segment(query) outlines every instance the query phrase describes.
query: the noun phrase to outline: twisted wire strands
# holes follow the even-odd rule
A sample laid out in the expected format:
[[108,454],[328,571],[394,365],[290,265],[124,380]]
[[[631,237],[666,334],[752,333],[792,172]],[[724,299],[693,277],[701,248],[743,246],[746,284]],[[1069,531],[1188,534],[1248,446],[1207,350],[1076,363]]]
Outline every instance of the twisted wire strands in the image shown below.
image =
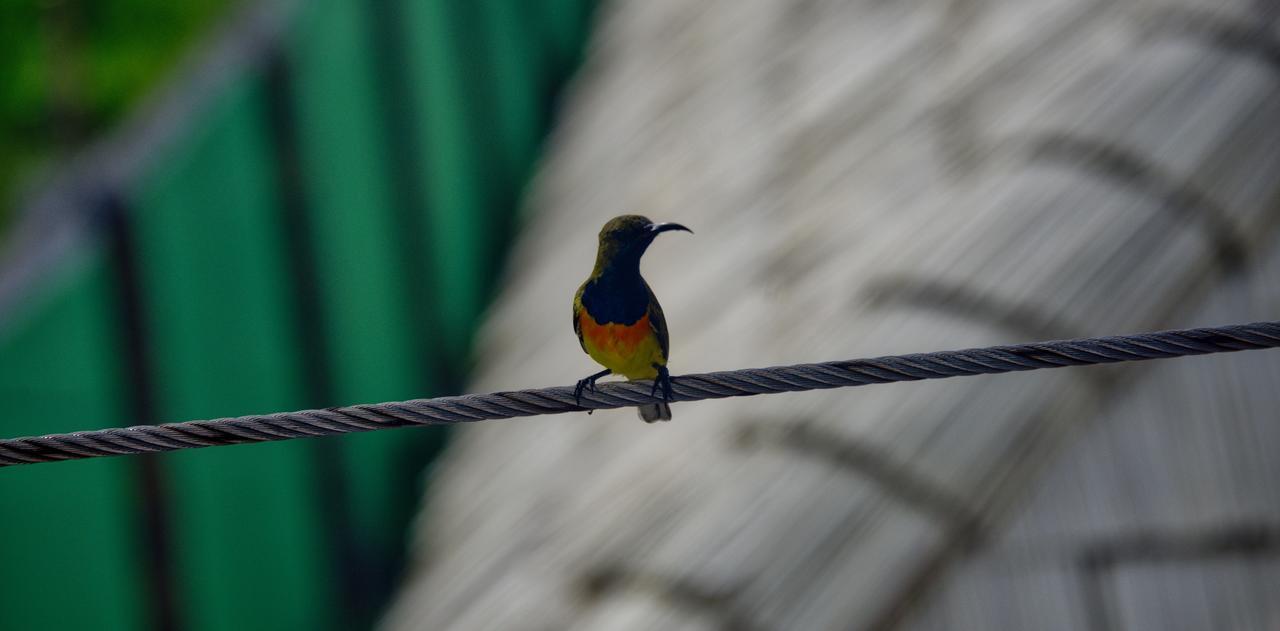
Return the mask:
[[[632,406],[654,401],[649,381],[601,384],[597,390],[584,392],[578,403],[572,386],[466,395],[146,426],[140,426],[0,440],[0,466],[179,450],[193,448],[330,435],[417,425],[437,425]],[[687,375],[672,378],[673,401],[689,401],[973,375],[1122,362],[1280,347],[1280,321],[980,348]]]

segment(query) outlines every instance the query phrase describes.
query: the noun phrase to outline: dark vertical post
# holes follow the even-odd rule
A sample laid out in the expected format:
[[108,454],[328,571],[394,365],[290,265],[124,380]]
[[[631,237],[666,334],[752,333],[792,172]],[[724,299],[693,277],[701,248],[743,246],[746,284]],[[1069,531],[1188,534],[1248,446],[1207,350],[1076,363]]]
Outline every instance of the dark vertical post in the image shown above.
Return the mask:
[[[300,352],[299,362],[307,406],[322,407],[335,405],[333,381],[322,290],[317,271],[318,258],[304,180],[290,63],[285,50],[277,49],[271,52],[265,71],[266,94],[270,139],[274,149],[275,174],[286,257],[296,315],[294,321]],[[361,545],[349,515],[351,505],[342,445],[336,438],[314,440],[310,446],[314,466],[316,491],[324,537],[332,554],[333,585],[340,611],[337,628],[355,628],[372,619],[375,594],[371,592]]]
[[[120,193],[112,191],[100,197],[98,212],[109,241],[111,268],[113,274],[121,336],[122,372],[125,378],[125,412],[130,419],[141,424],[154,424],[159,422],[152,378],[153,374],[142,283],[129,211]],[[177,588],[166,479],[162,461],[158,455],[144,455],[134,459],[141,506],[141,528],[145,578],[151,598],[151,618],[153,628],[163,631],[174,631],[182,627],[178,609]]]

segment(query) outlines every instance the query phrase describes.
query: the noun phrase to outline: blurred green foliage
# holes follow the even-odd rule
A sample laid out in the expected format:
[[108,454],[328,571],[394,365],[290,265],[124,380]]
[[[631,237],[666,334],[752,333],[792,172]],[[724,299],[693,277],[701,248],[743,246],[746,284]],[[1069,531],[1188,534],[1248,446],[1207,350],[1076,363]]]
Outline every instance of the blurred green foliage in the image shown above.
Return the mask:
[[115,123],[150,88],[171,70],[185,48],[232,4],[234,0],[0,0],[0,228],[12,217],[16,192],[38,169],[68,154]]

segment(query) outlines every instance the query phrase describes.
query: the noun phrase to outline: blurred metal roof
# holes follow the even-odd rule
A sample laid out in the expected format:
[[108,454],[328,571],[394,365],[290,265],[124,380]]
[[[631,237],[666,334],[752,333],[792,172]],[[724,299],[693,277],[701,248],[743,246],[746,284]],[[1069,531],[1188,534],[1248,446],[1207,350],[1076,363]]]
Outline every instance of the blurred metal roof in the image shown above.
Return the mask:
[[[667,309],[675,373],[1252,320],[1280,311],[1280,35],[1269,3],[1218,0],[857,2],[756,0],[658,1],[609,6],[534,195],[533,212],[481,341],[479,390],[567,383],[593,370],[567,326],[570,297],[591,266],[598,227],[611,215],[635,211],[694,227],[697,236],[659,241],[646,259],[646,276]],[[488,424],[462,432],[436,478],[424,512],[416,569],[384,623],[389,629],[494,628],[598,629],[1271,628],[1280,623],[1280,493],[1277,354],[1261,354],[677,405],[673,424],[644,426],[628,411]]]

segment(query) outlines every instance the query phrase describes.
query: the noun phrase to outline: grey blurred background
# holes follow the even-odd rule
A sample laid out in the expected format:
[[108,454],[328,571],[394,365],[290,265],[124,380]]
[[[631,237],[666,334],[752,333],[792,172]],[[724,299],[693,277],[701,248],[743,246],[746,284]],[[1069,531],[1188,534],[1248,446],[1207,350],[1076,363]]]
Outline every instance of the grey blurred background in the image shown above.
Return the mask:
[[[16,1],[0,4],[0,234],[0,433],[12,436],[570,383],[596,370],[569,326],[572,293],[589,273],[601,224],[623,212],[683,223],[697,232],[659,239],[643,264],[670,323],[673,374],[1276,319],[1280,296],[1280,6],[1248,0],[480,0]],[[188,629],[947,630],[1280,629],[1280,352],[1261,352],[674,405],[673,423],[642,425],[631,409],[483,423],[448,433],[436,427],[0,470],[0,629]]]

